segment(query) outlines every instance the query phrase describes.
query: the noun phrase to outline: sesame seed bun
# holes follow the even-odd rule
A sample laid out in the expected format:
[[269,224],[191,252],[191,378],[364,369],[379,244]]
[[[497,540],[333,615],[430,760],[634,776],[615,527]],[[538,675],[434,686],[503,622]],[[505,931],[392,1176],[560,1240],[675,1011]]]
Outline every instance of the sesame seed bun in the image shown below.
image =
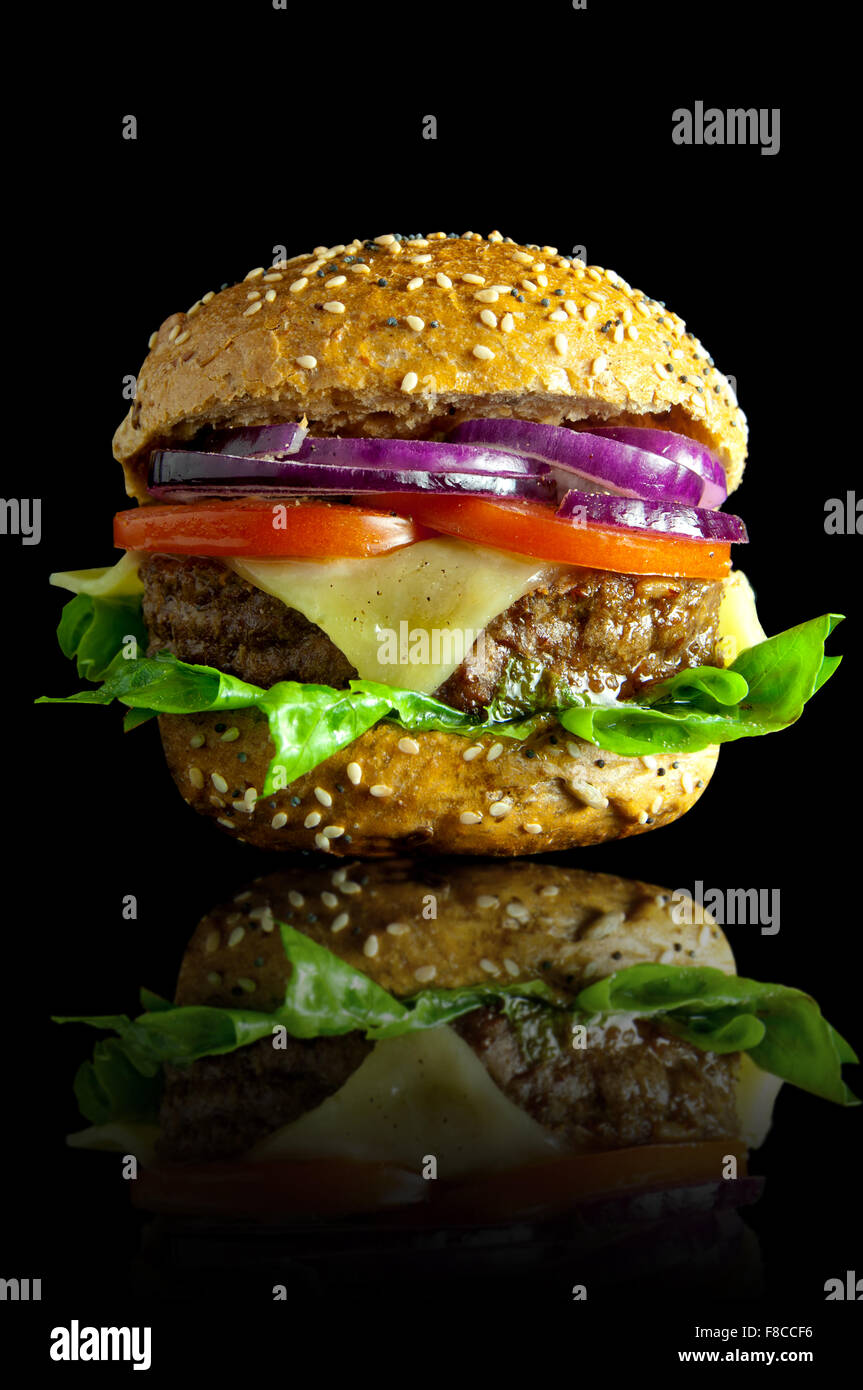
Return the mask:
[[401,851],[506,856],[564,849],[637,834],[674,821],[693,805],[714,772],[718,749],[654,758],[624,758],[567,735],[554,721],[522,742],[486,735],[472,741],[456,735],[433,732],[409,735],[394,725],[381,723],[281,791],[265,798],[259,795],[273,752],[266,720],[255,711],[237,710],[230,717],[239,735],[227,744],[223,740],[224,714],[164,715],[159,721],[167,763],[185,801],[235,837],[264,849],[325,849],[334,856],[382,855]]
[[[572,996],[592,981],[642,961],[713,967],[732,973],[736,965],[728,940],[707,911],[703,922],[675,923],[669,891],[641,882],[523,860],[440,862],[433,866],[402,859],[341,867],[302,865],[265,877],[203,917],[189,943],[179,973],[175,1003],[235,1007],[238,981],[259,1010],[272,1011],[283,1001],[289,967],[273,920],[286,921],[397,996],[412,996],[424,981],[442,988],[541,977],[553,988]],[[433,894],[436,918],[422,915]]]
[[717,453],[732,490],[740,481],[746,454],[746,422],[729,383],[679,317],[607,270],[558,255],[554,248],[523,247],[495,233],[450,239],[441,233],[408,240],[389,235],[299,255],[268,270],[257,266],[241,283],[204,297],[184,313],[171,314],[151,339],[151,349],[137,378],[137,398],[114,438],[115,457],[124,465],[128,493],[145,502],[148,455],[155,447],[188,440],[206,426],[233,428],[307,417],[312,433],[431,438],[467,418],[510,415],[553,424],[590,420],[666,427],[697,439]]

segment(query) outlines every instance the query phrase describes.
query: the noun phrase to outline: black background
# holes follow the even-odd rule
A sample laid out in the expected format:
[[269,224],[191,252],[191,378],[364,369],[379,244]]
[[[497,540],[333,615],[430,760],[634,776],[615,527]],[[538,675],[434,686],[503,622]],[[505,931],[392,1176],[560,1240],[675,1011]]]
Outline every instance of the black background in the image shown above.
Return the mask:
[[[63,1135],[77,1125],[70,1080],[93,1037],[47,1024],[47,1014],[132,1009],[138,983],[169,993],[187,939],[204,910],[276,862],[214,833],[175,794],[152,725],[124,737],[117,710],[30,705],[38,693],[67,694],[76,680],[52,639],[63,596],[46,584],[49,571],[112,562],[111,514],[127,503],[110,439],[126,410],[122,377],[139,369],[150,333],[171,313],[273,256],[390,230],[480,230],[570,250],[575,244],[678,312],[736,383],[751,426],[748,472],[731,505],[746,519],[752,543],[742,558],[769,633],[829,610],[849,614],[830,647],[846,653],[843,668],[790,731],[726,746],[708,793],[685,819],[659,832],[569,855],[568,863],[667,885],[781,889],[782,926],[776,937],[743,926],[730,933],[741,973],[807,988],[840,1030],[859,1044],[858,754],[852,713],[858,687],[858,538],[824,534],[824,501],[856,486],[849,324],[860,310],[838,96],[814,80],[839,61],[790,28],[760,32],[751,7],[724,6],[707,14],[590,3],[583,13],[563,3],[508,11],[478,4],[399,15],[381,4],[285,15],[262,3],[212,12],[153,9],[121,20],[111,64],[88,60],[28,103],[8,171],[17,194],[7,289],[14,313],[5,441],[23,467],[6,469],[5,494],[42,492],[42,545],[0,538],[5,600],[5,824],[3,1274],[44,1278],[42,1321],[144,1321],[123,1283],[140,1231],[113,1159],[64,1151]],[[785,1087],[772,1134],[751,1165],[769,1176],[766,1196],[748,1219],[762,1237],[770,1308],[787,1321],[826,1321],[820,1352],[835,1348],[854,1311],[822,1301],[824,1280],[863,1265],[855,1219],[860,1158],[858,1115]],[[682,148],[671,143],[672,110],[701,100],[712,106],[782,107],[781,152],[773,158],[746,147]],[[638,1351],[669,1365],[693,1320],[677,1309]],[[566,1284],[553,1315],[584,1336]],[[588,1305],[594,1342],[616,1310]],[[122,920],[123,895],[137,895],[138,921]],[[422,140],[422,117],[437,115],[438,140]],[[137,116],[138,140],[122,140],[122,117]],[[698,1321],[733,1321],[736,1314],[701,1308]],[[243,1279],[230,1295],[268,1298]]]

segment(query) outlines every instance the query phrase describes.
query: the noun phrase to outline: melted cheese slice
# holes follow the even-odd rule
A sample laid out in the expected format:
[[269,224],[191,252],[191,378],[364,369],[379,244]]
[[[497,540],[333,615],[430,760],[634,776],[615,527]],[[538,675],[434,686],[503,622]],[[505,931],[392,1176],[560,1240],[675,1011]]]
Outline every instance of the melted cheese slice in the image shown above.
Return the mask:
[[742,1138],[749,1148],[757,1149],[764,1143],[771,1126],[775,1101],[783,1082],[780,1078],[759,1068],[747,1054],[741,1055],[736,1095],[736,1105]]
[[723,591],[720,602],[717,633],[721,653],[726,665],[730,665],[741,652],[765,640],[767,636],[758,618],[754,592],[748,579],[742,571],[735,571],[723,581]]
[[54,572],[48,578],[52,585],[63,588],[73,593],[105,598],[129,596],[143,593],[144,587],[137,570],[143,557],[138,553],[128,550],[114,566],[66,572]]
[[447,1025],[378,1043],[345,1085],[314,1110],[274,1132],[249,1152],[250,1159],[297,1159],[330,1156],[393,1162],[420,1173],[425,1155],[435,1155],[440,1179],[477,1171],[498,1170],[557,1156],[561,1151],[551,1136],[525,1112],[504,1096],[467,1043]]
[[464,660],[477,636],[493,619],[558,568],[540,560],[476,546],[455,539],[439,538],[417,543],[375,558],[321,560],[225,560],[239,576],[302,613],[309,621],[317,624],[354,665],[361,678],[427,694],[442,684]]

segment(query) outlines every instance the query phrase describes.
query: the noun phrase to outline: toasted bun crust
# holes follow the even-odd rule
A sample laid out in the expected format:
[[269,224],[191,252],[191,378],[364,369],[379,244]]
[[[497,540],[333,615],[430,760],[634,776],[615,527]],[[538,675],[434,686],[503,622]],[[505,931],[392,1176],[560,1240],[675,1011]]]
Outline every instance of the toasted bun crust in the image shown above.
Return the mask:
[[715,967],[733,973],[734,959],[729,943],[709,913],[692,924],[674,922],[671,894],[651,884],[529,861],[442,861],[434,866],[402,859],[337,867],[302,865],[263,878],[202,918],[185,952],[176,989],[176,1003],[235,1007],[239,987],[248,1006],[270,1012],[282,1003],[289,968],[274,921],[286,921],[397,996],[410,996],[425,984],[446,988],[538,978],[570,997],[593,980],[644,961]]
[[468,417],[514,416],[556,424],[587,419],[657,425],[696,437],[714,450],[725,468],[730,490],[739,483],[746,454],[746,422],[729,383],[679,318],[610,271],[561,256],[551,247],[523,247],[493,232],[488,239],[470,233],[453,240],[438,232],[422,239],[382,238],[314,250],[272,267],[251,270],[244,281],[165,319],[137,378],[137,398],[114,438],[115,457],[124,464],[128,493],[144,501],[149,450],[172,441],[185,442],[205,426],[236,427],[307,417],[313,433],[430,437]]
[[283,790],[264,798],[259,796],[273,752],[266,721],[257,711],[236,710],[229,717],[239,736],[223,742],[225,713],[161,716],[159,721],[167,763],[185,800],[239,839],[265,849],[322,849],[337,856],[384,855],[402,851],[508,856],[562,849],[620,838],[672,822],[694,805],[714,770],[718,749],[658,759],[624,758],[569,736],[553,721],[523,742],[484,736],[472,743],[458,734],[406,732],[383,722]]

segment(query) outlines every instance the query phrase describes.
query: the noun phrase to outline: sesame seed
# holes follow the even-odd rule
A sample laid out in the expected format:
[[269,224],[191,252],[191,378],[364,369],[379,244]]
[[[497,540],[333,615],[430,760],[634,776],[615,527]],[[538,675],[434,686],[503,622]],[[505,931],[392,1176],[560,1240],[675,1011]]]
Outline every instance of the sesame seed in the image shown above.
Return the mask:
[[500,972],[499,967],[487,957],[482,957],[479,962],[480,968],[485,972],[492,975],[498,975]]
[[387,933],[396,936],[407,934],[410,930],[410,926],[400,922],[392,922],[386,926]]
[[520,281],[521,288],[532,292],[536,292],[538,288],[536,284],[528,279]]
[[240,736],[240,732],[237,726],[232,726],[220,735],[220,741],[224,743],[230,743],[238,740]]
[[425,325],[423,319],[414,315],[408,315],[406,319],[407,324],[414,332],[421,332]]
[[345,880],[341,886],[341,891],[346,895],[354,895],[362,892],[362,888],[360,884],[352,880]]
[[512,809],[512,805],[511,801],[501,800],[492,803],[489,808],[490,815],[495,818],[500,818],[507,814]]
[[549,314],[548,317],[549,321],[558,322],[563,322],[568,320],[568,315],[564,309],[558,309]]
[[641,810],[638,815],[637,820],[639,824],[644,824],[648,821],[647,811]]
[[367,264],[363,263],[351,267],[352,272],[355,273],[365,275],[371,274],[371,269]]
[[553,339],[555,349],[559,355],[566,355],[568,348],[568,341],[565,334],[559,333]]
[[485,281],[484,277],[471,273],[467,273],[461,276],[463,282],[470,284],[484,285]]
[[514,900],[507,904],[505,911],[507,916],[522,923],[528,921],[530,916],[529,910],[524,904],[516,900]]
[[256,267],[247,274],[244,278],[245,281],[249,281],[258,278],[264,274],[264,267]]
[[425,965],[414,970],[414,978],[420,983],[429,983],[434,979],[437,973],[437,968],[433,965]]
[[290,890],[288,893],[288,899],[290,904],[295,908],[299,908],[303,907],[305,903],[305,899],[303,894],[296,890]]
[[481,360],[490,360],[494,358],[495,354],[486,346],[480,344],[475,346],[472,351],[473,356]]
[[322,818],[321,814],[316,811],[311,811],[306,817],[304,821],[305,828],[314,828],[319,825]]
[[308,278],[304,276],[297,279],[289,285],[289,291],[292,293],[297,293],[306,287],[309,283]]
[[314,794],[319,803],[326,807],[331,807],[333,803],[333,799],[330,793],[321,787],[315,787]]
[[596,305],[588,303],[583,307],[582,312],[584,320],[588,322],[592,321],[597,315],[599,311]]
[[245,937],[245,928],[241,926],[236,926],[231,932],[228,938],[227,943],[228,947],[233,948]]
[[687,795],[691,795],[694,789],[694,780],[691,773],[687,772],[683,772],[681,780],[683,789]]
[[331,848],[329,840],[321,833],[317,833],[314,838],[314,842],[317,848],[325,852],[329,852]]
[[281,272],[271,272],[266,274],[262,277],[264,282],[277,282],[282,280],[283,276]]
[[338,275],[325,281],[324,287],[328,289],[339,287],[347,282],[345,275]]
[[497,759],[503,751],[503,743],[497,742],[492,745],[487,754],[487,760],[490,761]]
[[422,254],[409,257],[410,263],[420,265],[428,264],[432,259],[431,254]]
[[325,311],[332,313],[340,314],[345,311],[345,307],[343,303],[339,301],[329,301],[324,303],[323,307]]
[[258,797],[258,792],[254,787],[250,787],[245,790],[243,801],[247,808],[253,810]]
[[235,824],[230,820],[224,817],[217,817],[217,823],[231,830],[235,830],[236,828]]
[[533,257],[527,253],[518,251],[520,252],[514,252],[513,259],[523,264],[530,265],[533,261]]
[[179,325],[175,324],[169,332],[168,337],[168,342],[173,342],[177,336],[180,330]]
[[207,935],[204,946],[205,953],[210,954],[216,951],[220,943],[220,938],[218,930],[212,930]]
[[339,838],[345,834],[345,827],[336,825],[330,825],[325,827],[322,833],[327,840],[331,840]]
[[394,234],[386,234],[374,238],[375,244],[382,246],[386,246],[391,245],[395,242],[395,238]]
[[282,828],[287,824],[288,816],[283,812],[278,812],[273,818],[271,822],[271,828],[277,830]]
[[650,806],[650,811],[652,815],[656,815],[661,810],[663,803],[663,799],[661,795],[657,795],[652,802]]
[[201,297],[201,304],[204,305],[208,304],[214,297],[215,292],[210,291]]
[[498,907],[499,905],[499,900],[496,896],[487,894],[482,894],[477,896],[476,903],[477,907],[483,910]]
[[422,286],[423,282],[423,277],[415,277],[408,282],[407,289],[409,291],[414,291]]
[[321,894],[321,899],[324,905],[325,906],[331,909],[336,908],[339,904],[338,896],[328,890],[324,890]]
[[652,755],[643,755],[641,758],[641,762],[646,769],[650,771],[655,771],[658,766],[657,759]]
[[352,762],[347,765],[346,771],[349,779],[353,785],[359,785],[362,779],[362,768],[357,762]]
[[251,316],[260,310],[263,306],[262,301],[258,300],[248,306],[244,312],[243,316]]
[[548,286],[548,278],[545,274],[537,275],[537,281],[538,285],[544,288]]
[[176,345],[180,345],[186,341],[190,336],[189,331],[182,331],[176,339]]
[[441,272],[436,275],[436,282],[439,287],[447,289],[452,288],[452,280],[444,273]]
[[471,762],[481,755],[483,751],[483,745],[477,744],[466,749],[462,756],[464,761]]
[[460,823],[464,825],[473,825],[482,822],[482,815],[479,813],[467,811],[461,813],[459,817]]
[[602,281],[602,272],[601,268],[595,267],[589,267],[587,270],[588,277],[597,282]]
[[401,383],[401,391],[408,393],[413,392],[418,383],[418,377],[415,372],[411,371],[406,374]]
[[225,804],[221,797],[211,794],[209,798],[210,804],[216,807],[224,808]]
[[[398,742],[398,749],[405,754],[418,754],[420,751],[420,744],[415,740],[408,737],[403,737]],[[350,769],[347,774],[350,776]]]
[[481,322],[487,326],[492,328],[496,328],[498,324],[497,316],[490,309],[486,309],[481,312],[480,317]]
[[154,331],[150,336],[148,340],[148,349],[152,350],[155,344],[158,339],[158,332]]
[[226,793],[228,790],[228,784],[222,776],[216,772],[211,773],[211,781],[216,790],[221,793]]
[[200,790],[204,788],[204,779],[203,774],[200,768],[196,766],[190,766],[188,770],[188,778],[193,787]]
[[515,961],[510,958],[504,958],[503,964],[507,972],[514,977],[520,974],[520,967]]
[[350,918],[348,912],[342,912],[335,917],[331,924],[331,932],[336,933],[348,926]]
[[549,885],[545,885],[540,891],[540,896],[545,897],[556,897],[559,893],[559,889],[558,885],[551,884]]
[[604,370],[608,364],[608,360],[607,356],[603,354],[599,354],[593,361],[591,365],[591,375],[597,375]]
[[613,341],[618,344],[624,341],[624,329],[622,325],[618,325],[615,329],[613,336]]
[[514,318],[511,313],[507,313],[503,317],[500,324],[501,330],[508,333],[512,331],[514,327]]
[[390,796],[392,793],[392,788],[384,784],[374,784],[370,789],[370,794],[378,798],[384,798]]
[[590,807],[601,809],[607,807],[609,801],[596,787],[589,783],[575,779],[568,783],[568,787],[572,794]]
[[370,934],[364,942],[363,949],[364,955],[371,958],[377,956],[379,947],[378,937],[374,934]]
[[539,823],[533,822],[523,824],[523,829],[530,834],[537,834],[542,833],[543,828]]
[[317,359],[312,355],[302,355],[295,359],[298,366],[304,369],[314,369],[317,365]]
[[473,297],[479,302],[488,304],[497,302],[500,296],[498,291],[494,288],[488,288],[476,292]]
[[630,340],[637,340],[639,336],[639,332],[637,328],[634,324],[630,324],[626,330],[627,335]]

